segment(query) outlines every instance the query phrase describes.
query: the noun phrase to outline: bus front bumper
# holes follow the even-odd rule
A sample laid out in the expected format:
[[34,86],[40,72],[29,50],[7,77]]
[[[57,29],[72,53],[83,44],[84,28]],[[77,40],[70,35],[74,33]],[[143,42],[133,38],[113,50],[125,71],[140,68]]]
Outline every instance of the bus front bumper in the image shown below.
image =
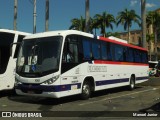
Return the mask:
[[19,95],[26,95],[33,96],[48,97],[57,98],[61,97],[59,96],[59,92],[57,91],[59,91],[57,87],[52,85],[52,86],[41,85],[33,84],[17,84],[15,87],[16,93]]

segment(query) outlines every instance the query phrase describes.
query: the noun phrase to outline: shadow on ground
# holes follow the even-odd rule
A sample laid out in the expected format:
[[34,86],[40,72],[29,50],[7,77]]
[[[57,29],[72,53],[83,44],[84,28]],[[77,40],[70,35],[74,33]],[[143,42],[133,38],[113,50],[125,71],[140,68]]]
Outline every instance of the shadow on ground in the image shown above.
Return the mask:
[[0,91],[0,98],[10,96],[16,96],[16,94],[14,90],[3,90],[5,91]]
[[160,102],[159,102],[155,104],[147,108],[145,108],[138,111],[144,113],[153,112],[151,111],[156,112],[160,112]]
[[[27,103],[34,104],[49,105],[58,105],[71,102],[76,101],[82,100],[80,99],[80,95],[76,95],[67,97],[59,98],[61,99],[49,98],[43,98],[39,97],[27,96],[11,95],[8,95],[8,99],[16,102]],[[95,92],[92,94],[92,98],[96,97],[100,97],[104,96],[108,94],[116,93],[124,91],[129,91],[128,88],[129,87],[122,87],[118,88],[111,89],[105,90],[103,90]],[[137,87],[134,89],[139,89],[143,87],[141,87]]]

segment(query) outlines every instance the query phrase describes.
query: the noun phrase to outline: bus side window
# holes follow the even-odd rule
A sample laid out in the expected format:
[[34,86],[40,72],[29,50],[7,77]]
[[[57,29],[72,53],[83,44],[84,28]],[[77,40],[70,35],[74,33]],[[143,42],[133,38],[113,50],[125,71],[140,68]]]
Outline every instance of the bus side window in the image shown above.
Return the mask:
[[126,61],[128,60],[126,60],[127,58],[127,47],[123,46],[123,60]]
[[83,43],[83,48],[84,60],[90,60],[92,56],[91,49],[90,41],[88,40],[83,40],[82,45]]
[[143,63],[147,63],[148,61],[148,59],[147,52],[142,52],[142,61]]
[[141,62],[141,55],[139,51],[138,50],[134,50],[134,54],[135,62]]
[[2,74],[6,71],[8,64],[10,56],[10,44],[13,43],[15,36],[15,34],[13,33],[6,33],[0,32],[0,37],[1,35],[0,39],[1,43],[0,44],[1,57],[0,64],[0,74]]
[[68,36],[66,39],[63,52],[63,62],[72,63],[78,63],[78,47],[76,37],[72,36]]
[[93,43],[92,41],[92,47],[93,59],[100,59],[100,45],[98,41],[94,41]]
[[81,36],[77,36],[77,38],[78,42],[77,40],[78,48],[78,62],[81,63],[83,62],[84,58],[83,48],[82,43],[82,37]]
[[102,60],[107,60],[107,46],[105,42],[101,42],[101,50]]
[[[65,41],[63,50],[62,59],[62,66],[60,67],[62,67],[61,71],[62,69],[61,73],[63,73],[71,69],[76,66],[81,62],[82,62],[82,56],[84,56],[80,54],[82,53],[80,40],[78,36],[74,35],[70,35],[68,36],[67,36]],[[80,57],[81,56],[81,59],[79,59]]]
[[107,56],[108,60],[113,60],[114,59],[113,56],[114,58],[113,52],[114,54],[114,45],[110,43],[107,43]]
[[71,62],[76,63],[78,63],[78,48],[76,44],[69,44],[68,54],[67,54],[71,61]]
[[115,45],[115,60],[118,61],[123,61],[124,59],[124,52],[123,47],[119,45]]
[[126,61],[129,62],[134,62],[133,51],[133,49],[129,48],[127,48],[128,53],[127,51],[126,56]]

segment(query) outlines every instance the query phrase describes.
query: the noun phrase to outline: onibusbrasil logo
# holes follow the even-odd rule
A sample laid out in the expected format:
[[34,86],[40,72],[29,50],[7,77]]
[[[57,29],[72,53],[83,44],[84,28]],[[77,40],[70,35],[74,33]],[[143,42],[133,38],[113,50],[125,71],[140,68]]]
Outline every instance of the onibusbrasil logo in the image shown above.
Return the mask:
[[2,112],[1,116],[2,114],[2,117],[23,117],[21,118],[26,117],[42,117],[42,114],[39,112]]

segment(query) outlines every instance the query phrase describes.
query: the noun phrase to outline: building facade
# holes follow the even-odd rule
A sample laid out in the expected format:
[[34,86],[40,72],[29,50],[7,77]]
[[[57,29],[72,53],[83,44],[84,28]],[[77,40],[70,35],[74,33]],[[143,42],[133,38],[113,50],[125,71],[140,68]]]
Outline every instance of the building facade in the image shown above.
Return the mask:
[[[155,43],[154,39],[151,43],[150,41],[150,43],[146,42],[146,45],[149,52],[149,56],[150,60],[154,60],[155,58],[155,51],[156,47],[155,49],[155,44],[157,44],[158,59],[160,59],[160,31],[158,31],[157,42],[158,43]],[[130,34],[129,43],[135,45],[142,46],[142,31],[140,30],[131,30],[129,34]],[[149,35],[154,34],[153,25],[149,25],[151,26],[147,27],[146,31],[147,32],[145,33]],[[121,36],[118,36],[122,39],[127,40],[128,38],[128,33],[126,32],[122,32],[118,34]],[[160,13],[160,8],[154,11],[156,11],[156,12]]]
[[[131,32],[130,30],[130,35],[129,42],[130,44],[139,45],[140,47],[141,43],[142,35],[142,31],[140,30],[132,30]],[[119,33],[121,39],[127,40],[128,38],[128,33],[126,32],[121,32],[123,33]]]

